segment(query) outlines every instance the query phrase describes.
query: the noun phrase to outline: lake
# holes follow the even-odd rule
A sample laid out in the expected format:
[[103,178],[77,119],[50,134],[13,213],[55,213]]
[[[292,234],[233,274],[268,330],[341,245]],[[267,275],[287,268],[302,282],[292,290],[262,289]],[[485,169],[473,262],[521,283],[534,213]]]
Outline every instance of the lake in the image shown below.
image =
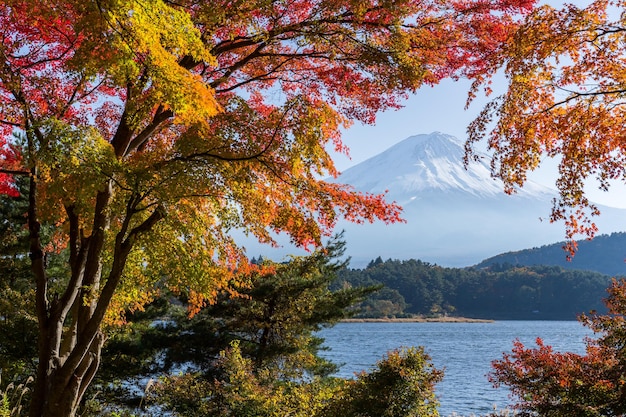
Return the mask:
[[504,410],[511,402],[506,387],[497,389],[493,388],[486,378],[492,360],[501,358],[503,352],[511,352],[513,340],[517,338],[528,347],[534,347],[536,338],[540,337],[557,351],[584,353],[584,337],[593,333],[576,321],[499,321],[488,323],[339,323],[335,327],[323,330],[318,334],[325,339],[325,344],[330,350],[322,352],[322,356],[342,366],[337,376],[353,377],[355,372],[371,369],[386,352],[402,346],[423,346],[438,369],[444,368],[445,374],[443,381],[435,387],[441,404],[439,409],[441,417],[455,414],[465,416],[486,414],[495,408]]

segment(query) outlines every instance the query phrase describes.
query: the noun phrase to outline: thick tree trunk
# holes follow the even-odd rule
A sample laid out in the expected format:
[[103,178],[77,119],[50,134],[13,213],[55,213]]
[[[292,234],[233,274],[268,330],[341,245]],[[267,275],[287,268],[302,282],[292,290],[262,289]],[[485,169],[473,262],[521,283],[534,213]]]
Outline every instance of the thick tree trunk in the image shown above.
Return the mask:
[[[92,231],[88,238],[83,238],[78,231],[78,219],[72,207],[66,207],[70,231],[70,240],[69,244],[71,277],[63,294],[54,296],[49,301],[44,258],[39,237],[39,226],[36,220],[36,200],[33,194],[29,222],[31,229],[31,253],[33,270],[37,281],[37,312],[39,324],[39,364],[31,402],[30,417],[72,417],[76,415],[82,400],[100,365],[101,353],[105,338],[100,329],[108,307],[121,279],[128,257],[139,235],[148,231],[166,215],[159,205],[151,215],[131,230],[131,219],[136,210],[136,204],[141,200],[134,196],[129,199],[126,214],[116,237],[114,246],[108,249],[112,255],[112,262],[105,280],[101,287],[102,259],[105,248],[105,232],[108,227],[108,205],[113,192],[111,180],[104,190],[98,193]],[[33,182],[31,190],[36,190]]]
[[[101,351],[104,339],[99,333],[92,344],[91,348],[79,365],[72,373],[68,381],[63,375],[69,371],[62,366],[55,367],[56,358],[49,362],[47,366],[40,367],[37,384],[33,393],[30,416],[45,417],[72,417],[76,415],[87,388],[93,379],[100,363]],[[42,372],[46,372],[42,378]]]
[[[121,253],[123,259],[118,263],[118,269],[108,274],[112,289],[94,299],[93,294],[99,292],[102,268],[102,256],[105,234],[108,224],[107,207],[112,194],[112,187],[110,183],[98,194],[92,232],[89,238],[80,238],[77,232],[78,218],[71,207],[66,208],[70,225],[70,263],[71,276],[62,295],[55,294],[49,300],[48,291],[48,281],[37,219],[36,181],[31,179],[29,218],[32,269],[37,283],[36,306],[39,325],[39,363],[29,413],[31,417],[75,416],[81,401],[99,366],[104,337],[100,331],[100,325],[122,271],[128,251]],[[93,300],[85,303],[87,299]]]

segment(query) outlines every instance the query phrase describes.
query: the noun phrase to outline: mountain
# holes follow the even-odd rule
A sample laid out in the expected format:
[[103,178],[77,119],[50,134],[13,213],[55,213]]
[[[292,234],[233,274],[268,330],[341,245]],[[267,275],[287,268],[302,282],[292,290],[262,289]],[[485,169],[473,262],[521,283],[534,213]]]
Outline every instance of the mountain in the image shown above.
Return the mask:
[[[479,155],[479,160],[463,167],[464,142],[450,135],[436,132],[409,137],[381,153],[346,170],[335,181],[348,184],[363,192],[386,193],[388,201],[396,201],[404,208],[403,217],[407,223],[387,225],[381,223],[358,225],[341,221],[336,230],[345,230],[344,238],[347,242],[347,253],[352,259],[351,265],[356,268],[364,267],[369,261],[379,256],[384,259],[418,259],[443,266],[460,267],[474,265],[487,258],[503,252],[520,250],[562,241],[565,235],[564,224],[551,224],[548,220],[556,191],[530,181],[513,195],[504,194],[502,182],[490,176],[489,155]],[[601,207],[602,215],[597,222],[602,233],[626,230],[626,210]],[[274,258],[295,252],[287,246],[279,251],[266,249],[247,244],[251,257],[260,254]]]
[[[397,202],[403,206],[406,223],[386,226],[382,224],[360,225],[343,223],[338,227],[345,229],[348,251],[356,267],[361,267],[376,256],[386,259],[418,259],[447,266],[469,266],[495,254],[534,247],[564,240],[564,224],[551,224],[548,219],[556,191],[530,181],[514,195],[504,194],[502,182],[491,177],[488,155],[479,155],[479,161],[470,163],[466,169],[463,164],[464,142],[449,135],[435,132],[410,137],[379,154],[345,171],[336,181],[349,184],[362,191],[377,193],[387,192],[388,200]],[[626,230],[626,210],[601,207],[602,215],[596,222],[603,233]]]
[[476,269],[485,268],[495,264],[506,265],[504,264],[529,266],[538,265],[553,265],[572,270],[584,270],[597,272],[612,276],[626,276],[626,232],[616,232],[609,235],[600,235],[591,240],[584,240],[578,241],[578,249],[574,257],[569,261],[562,256],[564,242],[556,243],[519,251],[503,253],[484,260],[475,266]]
[[[466,170],[463,163],[464,155],[464,142],[452,136],[437,132],[426,135],[418,135],[410,137],[398,143],[387,150],[345,171],[336,181],[353,185],[359,190],[380,193],[389,190],[389,195],[401,204],[405,205],[434,196],[438,197],[455,194],[455,198],[462,195],[474,198],[491,198],[503,195],[503,187],[501,182],[491,177],[488,155],[479,155],[479,162],[469,164]],[[556,191],[535,183],[531,183],[518,191],[518,196],[551,200]]]

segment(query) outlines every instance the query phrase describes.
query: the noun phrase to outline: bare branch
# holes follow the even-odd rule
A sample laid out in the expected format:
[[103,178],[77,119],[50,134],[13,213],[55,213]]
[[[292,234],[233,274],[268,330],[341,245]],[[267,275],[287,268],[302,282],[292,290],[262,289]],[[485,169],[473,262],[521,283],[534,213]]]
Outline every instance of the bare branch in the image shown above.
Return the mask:
[[619,89],[606,91],[582,92],[568,91],[567,89],[561,88],[561,90],[571,93],[570,96],[560,101],[556,102],[543,110],[542,112],[548,112],[555,108],[584,97],[602,96],[609,95],[618,94],[622,94],[626,93],[626,89]]
[[24,128],[24,125],[19,123],[17,123],[2,119],[0,119],[0,124],[3,124],[11,126],[20,128]]

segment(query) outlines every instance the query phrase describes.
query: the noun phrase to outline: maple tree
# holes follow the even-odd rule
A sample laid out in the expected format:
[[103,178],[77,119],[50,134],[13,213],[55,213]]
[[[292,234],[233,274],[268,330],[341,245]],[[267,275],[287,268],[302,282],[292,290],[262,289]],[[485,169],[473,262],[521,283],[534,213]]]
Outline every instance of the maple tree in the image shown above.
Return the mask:
[[518,31],[501,53],[492,55],[493,64],[489,75],[475,83],[473,93],[477,92],[481,83],[504,74],[509,88],[487,104],[479,116],[469,127],[468,154],[472,155],[474,143],[485,140],[494,152],[492,163],[493,173],[504,181],[509,192],[524,184],[528,174],[540,165],[543,157],[554,158],[559,162],[556,184],[560,194],[553,207],[551,219],[555,221],[565,220],[567,238],[571,241],[576,233],[593,237],[597,229],[592,220],[599,212],[598,207],[589,201],[583,189],[589,178],[596,178],[601,189],[608,190],[611,180],[626,180],[626,156],[624,100],[626,96],[624,76],[626,68],[624,44],[626,23],[625,2],[620,0],[594,0],[585,7],[568,4],[559,9],[546,5],[537,8],[528,15]]
[[609,311],[606,315],[581,315],[580,321],[600,337],[596,339],[590,338],[586,340],[586,353],[582,355],[569,352],[556,352],[539,338],[536,342],[537,348],[527,348],[519,341],[515,341],[512,353],[504,354],[504,358],[493,362],[493,371],[488,377],[495,386],[505,385],[509,387],[512,393],[520,401],[515,405],[522,415],[561,416],[620,416],[626,414],[626,381],[625,376],[626,358],[624,350],[624,343],[626,339],[626,280],[613,280],[606,303]]
[[[403,98],[424,84],[433,84],[445,77],[478,77],[493,65],[489,59],[514,31],[518,14],[531,10],[532,0],[399,1],[349,0],[221,1],[43,0],[35,6],[28,0],[3,0],[0,10],[0,173],[3,193],[16,193],[10,181],[17,175],[28,177],[28,220],[30,255],[36,291],[35,302],[38,325],[38,368],[32,396],[30,416],[73,416],[98,368],[105,335],[101,324],[123,322],[123,311],[139,309],[154,296],[156,281],[173,291],[186,292],[195,312],[225,287],[236,293],[233,271],[243,274],[250,266],[229,232],[237,227],[269,244],[274,232],[286,232],[297,246],[319,245],[341,215],[351,221],[399,221],[399,207],[380,196],[359,193],[347,186],[319,179],[338,174],[326,149],[347,152],[340,139],[340,129],[355,121],[372,123],[378,111],[399,107]],[[49,253],[63,253],[67,260],[66,270],[52,273],[45,267]],[[44,242],[39,235],[42,223],[55,228],[52,238]]]

